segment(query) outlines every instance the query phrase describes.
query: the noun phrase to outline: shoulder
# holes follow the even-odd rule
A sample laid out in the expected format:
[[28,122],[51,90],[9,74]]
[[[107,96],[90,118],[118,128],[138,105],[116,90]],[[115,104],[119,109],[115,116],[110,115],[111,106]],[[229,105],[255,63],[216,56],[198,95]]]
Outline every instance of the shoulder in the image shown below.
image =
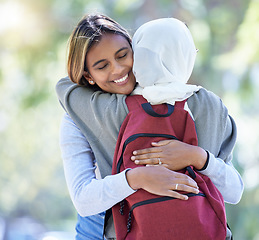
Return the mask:
[[212,92],[207,90],[208,89],[202,88],[197,92],[195,93],[188,99],[188,105],[192,106],[197,103],[208,105],[213,105],[215,104],[220,106],[221,104],[222,106],[222,101],[219,96],[218,96]]
[[123,106],[127,110],[125,101],[126,97],[125,95],[107,93],[99,90],[95,90],[87,87],[80,86],[72,82],[68,76],[64,78],[60,79],[56,85],[56,92],[59,100],[62,105],[65,109],[67,111],[78,109],[80,111],[83,109],[87,109],[88,112],[92,110],[98,109],[98,111],[105,111],[106,107],[112,108],[116,110],[118,106]]
[[79,87],[79,86],[71,81],[68,76],[67,77],[60,79],[57,83],[55,89],[58,96],[59,97],[61,97],[67,93],[71,92],[74,89],[78,87]]
[[74,83],[70,80],[68,76],[67,77],[60,79],[56,85],[56,92],[58,97],[62,104],[65,104],[71,97],[75,97],[76,96],[79,98],[85,98],[88,96],[93,94],[94,92],[92,89],[80,86],[79,85]]
[[187,101],[189,107],[194,116],[195,120],[198,117],[203,116],[210,115],[210,117],[227,117],[228,113],[228,111],[226,107],[223,103],[220,97],[213,93],[213,92],[209,91],[204,88],[201,88],[201,89],[190,97]]
[[[236,128],[234,120],[228,115],[228,110],[220,98],[215,94],[203,88],[196,93],[191,96],[187,101],[189,107],[193,115],[197,132],[198,140],[200,146],[205,149],[212,153],[217,157],[221,151],[222,160],[230,153],[235,144],[236,138]],[[221,148],[224,144],[224,149]]]
[[106,134],[108,130],[113,137],[118,135],[118,130],[127,114],[128,110],[125,100],[127,95],[107,93],[99,90],[94,90],[90,88],[80,86],[74,83],[67,77],[62,79],[57,83],[56,88],[58,98],[62,106],[81,130],[82,130],[84,134],[89,135],[91,134],[92,139],[98,139],[102,134]]

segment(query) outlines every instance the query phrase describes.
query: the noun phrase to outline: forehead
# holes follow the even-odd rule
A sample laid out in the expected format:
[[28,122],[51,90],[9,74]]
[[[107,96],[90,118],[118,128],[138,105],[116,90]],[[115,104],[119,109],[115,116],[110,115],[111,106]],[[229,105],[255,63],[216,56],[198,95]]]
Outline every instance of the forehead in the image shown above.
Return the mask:
[[102,36],[100,40],[91,47],[86,57],[88,61],[90,60],[92,61],[100,59],[105,59],[115,54],[119,50],[126,47],[130,49],[131,49],[131,47],[127,40],[123,35],[107,33]]

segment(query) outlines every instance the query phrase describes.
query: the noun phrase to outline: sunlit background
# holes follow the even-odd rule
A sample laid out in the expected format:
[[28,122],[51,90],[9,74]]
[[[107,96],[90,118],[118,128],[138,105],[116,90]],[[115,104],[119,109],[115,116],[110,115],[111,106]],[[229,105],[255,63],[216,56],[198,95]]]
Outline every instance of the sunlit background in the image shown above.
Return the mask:
[[235,149],[233,163],[242,175],[245,183],[245,191],[241,202],[234,206],[227,205],[228,221],[234,233],[234,240],[259,240],[259,104],[259,0],[180,0],[176,1],[162,0],[65,0],[0,0],[0,147],[0,240],[62,240],[73,239],[76,215],[66,187],[58,143],[60,122],[63,112],[57,100],[54,88],[57,81],[66,75],[66,58],[67,40],[73,28],[85,13],[96,12],[104,13],[115,19],[132,33],[144,22],[160,17],[175,17],[186,22],[192,33],[199,52],[191,81],[211,90],[221,97],[238,125],[238,142]]

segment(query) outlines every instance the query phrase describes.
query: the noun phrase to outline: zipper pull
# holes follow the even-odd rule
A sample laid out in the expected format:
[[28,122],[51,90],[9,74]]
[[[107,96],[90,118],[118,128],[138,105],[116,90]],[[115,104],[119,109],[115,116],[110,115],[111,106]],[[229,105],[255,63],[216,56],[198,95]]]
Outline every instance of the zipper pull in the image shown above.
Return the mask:
[[123,211],[124,209],[125,202],[124,201],[126,200],[122,200],[120,203],[120,210],[119,211],[122,216],[124,213]]
[[129,214],[127,225],[127,232],[128,234],[131,230],[131,221],[132,217],[131,214],[132,216],[132,211],[130,211]]

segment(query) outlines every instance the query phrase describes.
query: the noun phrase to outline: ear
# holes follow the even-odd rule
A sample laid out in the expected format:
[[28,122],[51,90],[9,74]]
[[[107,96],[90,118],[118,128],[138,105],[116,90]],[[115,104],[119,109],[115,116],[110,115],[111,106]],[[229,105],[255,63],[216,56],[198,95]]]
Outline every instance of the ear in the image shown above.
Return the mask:
[[94,85],[95,84],[94,80],[90,74],[91,73],[89,73],[86,71],[84,71],[83,74],[84,78],[90,83],[88,84]]

